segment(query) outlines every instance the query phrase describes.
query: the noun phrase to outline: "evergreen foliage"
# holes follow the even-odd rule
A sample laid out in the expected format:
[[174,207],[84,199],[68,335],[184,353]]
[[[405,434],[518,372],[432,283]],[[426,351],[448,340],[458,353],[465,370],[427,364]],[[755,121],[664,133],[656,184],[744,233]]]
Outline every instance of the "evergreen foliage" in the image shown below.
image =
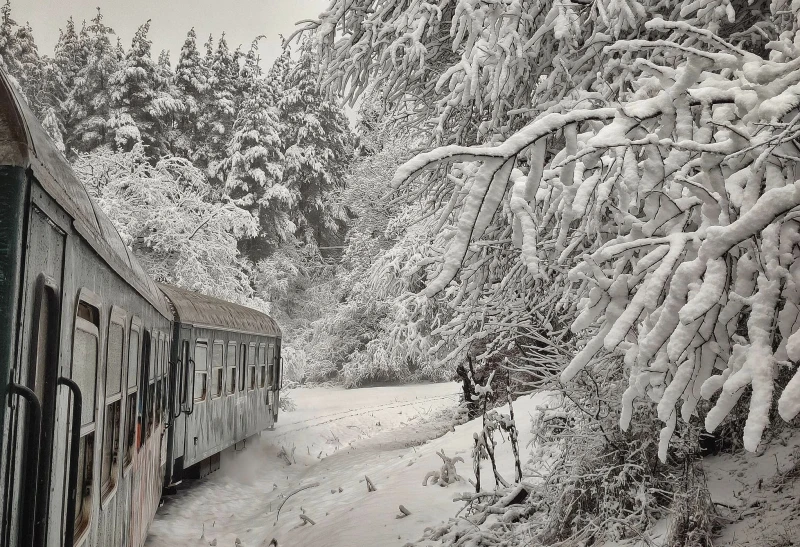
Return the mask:
[[[307,242],[316,241],[321,244],[336,242],[336,234],[341,231],[347,220],[347,207],[333,207],[329,197],[331,191],[343,187],[347,165],[352,155],[352,135],[342,109],[321,89],[320,77],[312,49],[308,43],[303,46],[299,60],[288,71],[278,106],[281,122],[281,138],[285,157],[283,182],[290,194],[295,207],[292,219],[296,226],[296,237]],[[283,69],[279,66],[276,71]]]

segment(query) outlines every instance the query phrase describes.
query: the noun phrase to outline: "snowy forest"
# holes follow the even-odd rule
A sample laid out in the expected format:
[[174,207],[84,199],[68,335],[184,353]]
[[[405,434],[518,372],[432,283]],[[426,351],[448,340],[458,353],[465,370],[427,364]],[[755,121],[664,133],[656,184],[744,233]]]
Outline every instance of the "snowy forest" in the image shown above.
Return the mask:
[[[494,449],[501,435],[517,446],[513,409],[491,411],[523,394],[548,392],[548,403],[534,421],[531,441],[514,449],[516,471],[461,496],[465,516],[427,529],[419,545],[623,545],[628,539],[651,545],[648,535],[657,522],[666,523],[663,546],[708,546],[736,511],[713,499],[704,477],[703,458],[721,454],[760,454],[797,437],[800,420],[800,267],[793,264],[800,250],[800,1],[786,0],[332,0],[329,9],[287,33],[285,51],[267,71],[260,67],[257,36],[248,46],[229,46],[223,33],[205,39],[190,29],[176,61],[152,52],[145,21],[129,45],[119,42],[99,11],[90,22],[66,21],[54,53],[37,51],[33,28],[15,23],[9,2],[1,9],[0,58],[43,124],[146,269],[156,279],[243,303],[273,314],[285,329],[287,378],[297,383],[331,381],[350,387],[379,382],[463,380],[469,419],[482,415],[482,434],[474,436],[473,465],[495,466]],[[799,519],[800,449],[795,449],[790,469],[783,465],[769,485],[784,510],[780,521]],[[800,522],[794,532],[741,545],[798,545]],[[737,472],[748,474],[753,460],[742,459]],[[344,105],[358,112],[351,129]]]

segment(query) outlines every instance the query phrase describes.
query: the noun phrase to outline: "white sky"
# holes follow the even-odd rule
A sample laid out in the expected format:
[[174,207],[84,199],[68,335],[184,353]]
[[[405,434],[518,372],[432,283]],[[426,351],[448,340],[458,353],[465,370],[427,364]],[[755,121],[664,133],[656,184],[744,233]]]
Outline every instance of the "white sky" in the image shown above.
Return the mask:
[[197,36],[198,48],[201,52],[210,32],[217,40],[224,30],[231,51],[239,44],[246,52],[254,37],[263,34],[267,38],[259,41],[259,52],[262,58],[262,66],[268,68],[281,51],[280,33],[287,37],[294,31],[297,20],[315,18],[329,6],[329,0],[11,0],[12,18],[20,24],[30,22],[40,54],[52,56],[60,28],[64,28],[70,15],[74,18],[76,28],[80,28],[81,22],[93,18],[99,5],[104,15],[104,23],[114,29],[127,50],[137,28],[148,19],[152,19],[149,36],[152,42],[153,57],[157,58],[161,49],[169,49],[171,62],[175,63],[188,30],[194,26]]

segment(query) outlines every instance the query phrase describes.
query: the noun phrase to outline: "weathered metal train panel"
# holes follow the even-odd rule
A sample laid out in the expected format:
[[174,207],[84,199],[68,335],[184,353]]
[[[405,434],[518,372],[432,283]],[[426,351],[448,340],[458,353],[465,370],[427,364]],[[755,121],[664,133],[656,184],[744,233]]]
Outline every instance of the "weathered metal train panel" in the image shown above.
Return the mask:
[[[237,369],[237,390],[230,394],[227,383],[230,367],[238,367],[243,343],[247,348],[252,344],[267,344],[268,337],[200,327],[191,329],[190,342],[193,352],[198,341],[208,341],[211,349],[214,340],[223,341],[226,349],[231,342],[236,343],[237,351],[235,362],[230,363],[226,353],[223,370],[223,375],[226,385],[221,396],[213,399],[208,394],[205,401],[194,403],[194,411],[186,416],[186,442],[183,466],[188,467],[205,459],[272,426],[273,424],[272,413],[267,403],[267,386],[248,389],[250,377],[246,377],[245,391],[239,389],[242,383],[239,375],[242,371]],[[206,370],[210,374],[213,367],[209,365]],[[246,375],[248,371],[246,365],[243,370]],[[191,374],[192,382],[196,375]]]
[[[135,316],[141,318],[144,328],[151,331],[158,329],[169,331],[170,321],[155,309],[109,267],[103,263],[90,247],[79,237],[71,234],[67,245],[62,314],[62,337],[60,361],[63,376],[71,377],[71,341],[78,295],[81,289],[87,289],[97,296],[101,302],[99,322],[103,333],[108,325],[112,304],[128,312],[128,318]],[[101,504],[99,480],[92,480],[92,512],[86,534],[75,544],[88,547],[119,545],[125,532],[125,526],[117,526],[122,511],[133,509],[137,514],[136,520],[139,524],[127,530],[128,544],[138,546],[144,543],[147,526],[154,516],[161,490],[160,455],[163,424],[157,424],[158,428],[134,457],[133,465],[126,476],[119,478],[120,470],[118,465],[116,492]],[[105,360],[107,353],[107,337],[101,333],[100,356],[96,378],[96,394],[94,400],[85,400],[84,405],[93,405],[95,412],[95,438],[92,477],[100,477],[101,454],[105,415]],[[69,452],[68,431],[68,405],[62,404],[64,412],[57,412],[56,430],[62,434],[56,438],[52,470],[62,478],[59,484],[63,484]],[[58,545],[64,532],[65,523],[63,517],[65,502],[65,492],[51,500],[49,517],[48,544]],[[127,385],[127,365],[122,372],[122,385]],[[121,419],[120,436],[126,429],[124,412]],[[68,398],[67,393],[58,393],[64,404]],[[138,491],[132,491],[130,484],[138,487]],[[145,391],[139,386],[139,398]],[[123,361],[127,364],[127,353]]]
[[[35,185],[32,190],[32,203],[29,216],[29,229],[23,285],[23,302],[24,318],[18,359],[20,376],[20,382],[33,389],[42,404],[42,415],[51,419],[44,419],[40,439],[37,494],[39,512],[34,516],[36,532],[42,534],[37,543],[44,541],[44,527],[47,522],[47,502],[51,488],[51,480],[57,481],[62,477],[57,473],[51,477],[52,462],[58,457],[53,453],[54,437],[57,431],[52,418],[56,414],[58,365],[51,361],[48,351],[57,352],[59,344],[56,325],[49,340],[42,344],[39,339],[39,329],[43,330],[42,336],[47,337],[47,314],[40,318],[34,309],[38,299],[40,307],[43,294],[45,280],[58,295],[61,291],[65,253],[66,234],[36,204],[43,206],[49,200]],[[57,303],[51,313],[58,314],[59,308]],[[31,462],[30,458],[23,458],[21,453],[20,460]],[[57,219],[58,212],[51,211]],[[25,454],[30,453],[31,449],[25,449]],[[61,299],[54,294],[55,300]]]
[[[17,326],[19,307],[19,291],[23,253],[23,220],[26,209],[26,186],[24,169],[17,167],[0,167],[0,208],[3,212],[0,216],[0,287],[0,322],[7,327],[0,330],[0,404],[0,495],[2,499],[0,507],[0,543],[4,543],[15,528],[16,496],[11,492],[13,473],[9,467],[15,463],[9,456],[13,451],[12,423],[14,422],[12,413],[6,414],[8,395],[7,390],[8,382],[16,379],[12,374],[12,369],[16,361],[17,333],[13,326]],[[6,157],[5,149],[8,145],[4,143],[0,151]],[[0,131],[5,136],[7,127],[0,127]],[[11,158],[3,161],[11,162]]]

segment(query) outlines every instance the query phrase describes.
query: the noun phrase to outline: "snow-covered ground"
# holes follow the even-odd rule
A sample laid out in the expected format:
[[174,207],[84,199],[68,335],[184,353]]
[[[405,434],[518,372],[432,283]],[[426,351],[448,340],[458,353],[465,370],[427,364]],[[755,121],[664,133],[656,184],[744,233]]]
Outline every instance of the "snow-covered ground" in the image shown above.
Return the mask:
[[[452,518],[463,504],[453,503],[453,495],[473,488],[465,479],[473,477],[471,456],[472,435],[481,428],[478,421],[451,428],[447,409],[453,409],[458,402],[459,384],[451,383],[347,390],[339,388],[296,389],[291,395],[299,409],[282,415],[275,431],[264,433],[258,442],[239,453],[225,453],[222,470],[194,483],[164,503],[151,528],[148,546],[204,545],[234,545],[238,537],[243,546],[266,546],[274,537],[281,547],[402,545],[420,538],[425,527]],[[456,466],[464,481],[445,487],[421,485],[427,472],[440,469],[442,461],[435,453],[443,449],[448,457],[461,456],[466,461]],[[524,460],[532,416],[542,397],[518,399],[515,408]],[[513,462],[509,443],[501,441],[497,451],[498,468],[503,476],[513,479]],[[294,489],[319,483],[288,498],[277,516],[278,507]],[[485,485],[494,484],[490,473],[484,466],[482,477]],[[289,454],[292,466],[277,455],[283,446]],[[317,524],[301,526],[300,514],[304,514]],[[400,520],[400,503],[412,513]],[[377,489],[369,492],[364,477],[368,476]]]

